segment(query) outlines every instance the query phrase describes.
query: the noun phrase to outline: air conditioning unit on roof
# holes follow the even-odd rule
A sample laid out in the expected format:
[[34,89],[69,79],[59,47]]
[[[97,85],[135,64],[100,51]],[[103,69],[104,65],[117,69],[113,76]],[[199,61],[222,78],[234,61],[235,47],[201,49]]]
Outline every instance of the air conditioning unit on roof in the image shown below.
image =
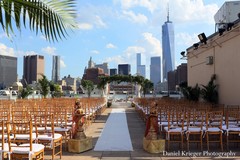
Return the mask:
[[227,1],[229,2],[225,2],[217,12],[214,17],[215,22],[216,24],[223,23],[231,23],[237,20],[238,18],[239,20],[240,10],[240,1]]

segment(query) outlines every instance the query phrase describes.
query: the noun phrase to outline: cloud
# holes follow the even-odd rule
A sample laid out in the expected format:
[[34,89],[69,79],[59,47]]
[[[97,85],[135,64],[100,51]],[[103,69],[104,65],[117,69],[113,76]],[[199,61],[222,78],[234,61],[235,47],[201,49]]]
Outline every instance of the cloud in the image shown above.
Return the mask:
[[157,23],[157,25],[162,24],[163,20],[166,20],[167,14],[169,9],[170,16],[170,20],[171,20],[176,23],[196,22],[203,23],[209,23],[213,25],[214,21],[213,17],[219,8],[216,4],[212,3],[206,4],[205,5],[204,0],[150,0],[114,0],[114,4],[116,5],[120,4],[124,11],[125,10],[133,9],[137,8],[142,7],[146,9],[152,14],[153,18],[153,23]]
[[87,21],[78,23],[78,29],[83,30],[90,30],[96,28],[106,28],[107,26],[105,22],[104,24],[104,22],[100,16],[96,15],[97,16],[88,16],[90,17]]
[[16,55],[14,49],[6,46],[5,44],[0,43],[0,55],[10,56],[14,56],[15,58]]
[[178,45],[183,45],[187,47],[190,46],[199,41],[198,37],[197,35],[199,34],[194,33],[196,34],[191,34],[191,35],[187,33],[185,33],[181,32],[183,33],[179,33],[176,35],[176,39],[178,39],[177,43],[175,44]]
[[142,34],[142,35],[144,39],[142,43],[142,44],[146,50],[148,55],[157,56],[161,56],[162,53],[162,49],[160,40],[155,37],[154,36],[152,33],[146,32]]
[[[159,2],[159,0],[150,0],[152,1],[146,0],[114,0],[115,5],[116,4],[120,3],[122,8],[125,9],[127,9],[139,6],[142,7],[146,8],[147,9],[151,12],[154,12],[152,11],[156,10],[157,6],[156,4],[160,3]],[[162,1],[162,0],[160,1],[161,3]]]
[[107,25],[103,22],[102,18],[98,15],[95,16],[95,21],[94,22],[96,26],[100,27],[104,27],[104,29]]
[[141,14],[136,14],[132,11],[123,11],[123,13],[128,20],[134,23],[145,24],[147,23],[148,19],[145,15]]
[[100,52],[96,50],[92,50],[91,53],[95,54],[99,54]]
[[40,39],[41,39],[45,41],[47,40],[45,36],[44,35],[40,35]]
[[106,28],[107,26],[106,21],[105,23],[104,18],[108,18],[110,14],[112,16],[113,16],[113,12],[111,8],[109,7],[98,5],[99,6],[88,4],[87,5],[81,6],[79,9],[78,17],[79,23],[78,27],[82,30],[90,30],[96,28]]
[[61,68],[65,68],[66,66],[65,61],[64,63],[63,59],[60,59],[60,66]]
[[4,44],[0,43],[0,55],[3,55],[17,57],[21,57],[27,55],[37,55],[39,54],[34,51],[25,51],[17,50],[19,51],[14,50],[14,48],[9,47]]
[[111,43],[108,43],[106,46],[106,48],[111,49],[118,48],[116,46]]
[[174,0],[174,4],[172,7],[172,12],[173,14],[172,19],[173,17],[176,22],[195,22],[204,23],[202,22],[209,23],[214,23],[214,15],[217,11],[219,9],[217,5],[215,4],[209,4],[205,5],[203,2],[203,0],[193,0],[195,1],[189,0],[176,0],[175,2]]
[[55,47],[51,47],[49,46],[45,48],[42,48],[42,52],[43,52],[50,55],[56,55],[55,50],[56,52],[56,48]]
[[78,29],[83,30],[91,30],[93,27],[94,26],[88,23],[79,23],[78,25]]
[[[145,49],[143,47],[137,46],[130,46],[126,48],[124,52],[120,55],[118,55],[111,57],[106,58],[104,61],[108,62],[112,62],[118,64],[123,64],[131,62],[131,66],[134,62],[135,64],[135,60],[134,60],[136,56],[136,53],[140,53],[145,52]],[[126,58],[129,61],[127,62],[126,63]]]
[[[144,64],[146,67],[146,71],[149,71],[150,61],[150,57],[157,56],[161,56],[162,54],[162,49],[161,44],[159,39],[155,37],[152,33],[146,32],[144,33],[142,33],[142,35],[139,40],[138,40],[136,45],[132,46],[128,46],[121,54],[114,56],[106,58],[104,61],[115,64],[116,65],[121,64],[125,63],[124,64],[128,63],[131,64],[132,75],[136,73],[136,53],[141,53],[142,55],[143,66]],[[147,79],[149,76],[150,75],[147,75]]]

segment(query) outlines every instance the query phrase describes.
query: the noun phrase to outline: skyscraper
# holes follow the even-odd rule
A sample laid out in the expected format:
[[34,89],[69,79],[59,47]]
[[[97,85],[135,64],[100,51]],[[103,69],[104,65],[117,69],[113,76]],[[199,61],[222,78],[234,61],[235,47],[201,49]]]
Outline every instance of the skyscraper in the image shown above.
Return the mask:
[[119,64],[118,67],[118,74],[121,75],[127,75],[131,74],[131,68],[130,64]]
[[137,53],[137,69],[140,64],[141,66],[141,53]]
[[0,89],[2,89],[6,88],[10,86],[15,82],[17,81],[17,59],[16,57],[12,57],[3,55],[0,55]]
[[142,65],[141,62],[141,53],[137,53],[137,75],[140,75],[144,77],[145,79],[146,75],[146,70],[145,67],[146,69],[145,65]]
[[174,29],[173,24],[170,20],[169,22],[169,11],[168,13],[167,20],[162,26],[162,38],[163,56],[163,63],[162,61],[163,69],[163,81],[166,81],[167,79],[167,74],[169,71],[173,71],[175,68],[175,55],[174,38]]
[[111,70],[110,68],[110,76],[117,75],[117,69],[116,68],[112,68]]
[[53,56],[52,67],[52,81],[56,83],[59,79],[60,81],[60,56],[53,55],[55,56]]
[[158,82],[161,82],[161,57],[159,56],[157,57],[151,57],[150,72],[150,79],[154,84],[154,86],[155,88]]
[[44,56],[38,55],[27,55],[29,56],[24,56],[23,71],[23,81],[25,84],[23,85],[29,84],[33,84],[31,83],[35,82],[39,81],[37,80],[42,78],[42,74],[44,74]]

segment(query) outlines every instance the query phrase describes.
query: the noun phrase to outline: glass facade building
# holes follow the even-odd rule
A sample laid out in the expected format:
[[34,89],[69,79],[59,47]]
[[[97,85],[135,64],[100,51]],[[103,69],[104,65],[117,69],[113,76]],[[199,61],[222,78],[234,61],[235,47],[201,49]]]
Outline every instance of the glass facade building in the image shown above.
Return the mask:
[[131,68],[130,64],[119,64],[118,67],[118,74],[121,75],[127,75],[131,74]]
[[53,58],[52,67],[52,81],[56,83],[59,79],[60,81],[60,56],[55,56],[54,54]]
[[0,55],[0,89],[4,89],[9,87],[15,82],[17,82],[17,59],[16,57],[12,57],[3,55]]
[[117,75],[117,69],[115,68],[111,69],[110,70],[110,76]]
[[137,53],[137,75],[143,76],[145,79],[146,75],[146,70],[145,67],[146,69],[145,65],[142,65],[141,62],[141,53]]
[[174,35],[174,27],[172,22],[170,21],[169,20],[169,15],[167,19],[167,20],[162,26],[162,46],[163,52],[162,57],[163,62],[162,60],[163,70],[163,81],[167,81],[167,76],[169,71],[173,71],[175,68],[175,52]]
[[155,83],[154,84],[154,89],[157,85],[157,83],[161,82],[161,57],[159,56],[155,57],[151,57],[150,72],[150,78],[151,82]]

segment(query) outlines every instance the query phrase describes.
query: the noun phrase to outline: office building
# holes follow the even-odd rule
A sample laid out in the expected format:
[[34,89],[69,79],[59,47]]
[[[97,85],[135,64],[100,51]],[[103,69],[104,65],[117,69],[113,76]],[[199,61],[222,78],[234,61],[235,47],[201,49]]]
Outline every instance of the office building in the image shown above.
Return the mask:
[[104,62],[106,63],[99,64],[95,64],[93,60],[92,61],[92,57],[91,56],[88,62],[88,69],[91,68],[99,68],[103,69],[104,74],[108,74],[109,76],[109,68],[108,63]]
[[42,75],[44,75],[44,56],[38,55],[27,55],[29,56],[24,56],[23,69],[23,79],[24,85],[31,84],[35,83],[33,82],[38,82],[38,80],[42,78]]
[[187,63],[183,63],[177,67],[176,72],[177,76],[176,74],[177,81],[177,85],[181,84],[182,83],[187,82]]
[[162,46],[163,52],[162,57],[163,62],[162,60],[163,70],[163,81],[167,81],[167,75],[169,71],[173,71],[175,68],[175,55],[174,32],[174,27],[172,22],[170,21],[169,20],[169,14],[168,12],[167,20],[162,27]]
[[15,82],[17,82],[17,59],[18,58],[9,56],[1,55],[0,56],[0,89],[4,89],[9,87]]
[[76,80],[76,78],[74,78],[69,75],[68,76],[64,76],[64,78],[62,78],[62,81],[64,82],[61,82],[66,84],[62,85],[62,91],[68,94],[69,93],[73,93],[75,94],[77,89]]
[[145,79],[146,75],[146,69],[145,65],[142,65],[141,62],[141,53],[137,53],[137,75],[143,76]]
[[131,73],[131,68],[130,64],[119,64],[118,67],[118,74],[121,75],[130,75]]
[[99,68],[103,69],[104,73],[104,74],[108,74],[109,76],[109,70],[108,63],[104,62],[106,63],[99,64],[95,64],[95,68]]
[[110,76],[117,75],[117,69],[115,68],[111,69],[110,70]]
[[178,71],[175,70],[173,71],[169,71],[168,74],[168,82],[167,80],[168,87],[168,91],[171,91],[169,92],[174,91],[176,90],[177,80],[177,76],[176,72]]
[[59,79],[60,81],[60,56],[55,56],[54,54],[52,64],[52,80],[55,84]]
[[182,64],[176,67],[178,68],[173,71],[169,71],[168,74],[168,82],[167,80],[168,87],[168,91],[176,91],[181,83],[186,83],[187,81],[187,65],[186,63],[182,63]]
[[86,69],[84,74],[83,75],[82,80],[89,80],[93,82],[95,84],[99,84],[100,82],[99,76],[108,76],[103,72],[105,71],[101,68],[89,68],[87,69]]
[[155,88],[157,85],[157,83],[161,82],[161,57],[159,56],[155,57],[151,57],[150,72],[150,79],[153,83]]

